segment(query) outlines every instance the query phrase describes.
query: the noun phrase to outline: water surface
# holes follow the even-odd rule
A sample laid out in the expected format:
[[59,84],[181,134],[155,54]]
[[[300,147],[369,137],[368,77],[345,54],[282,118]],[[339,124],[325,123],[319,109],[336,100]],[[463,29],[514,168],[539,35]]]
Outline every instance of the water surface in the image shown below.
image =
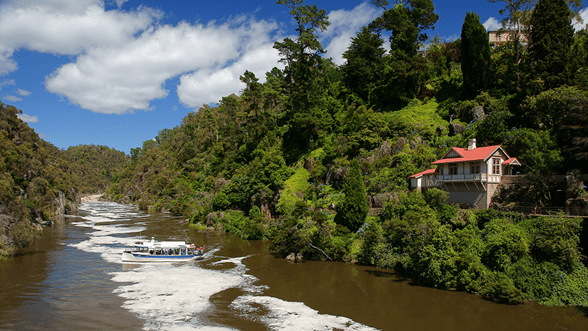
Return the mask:
[[[0,265],[0,329],[9,330],[328,330],[588,330],[588,318],[573,307],[545,307],[533,303],[515,306],[497,304],[467,293],[444,291],[414,285],[390,271],[335,262],[312,262],[293,263],[273,256],[264,241],[244,241],[234,236],[215,232],[199,232],[192,230],[184,220],[164,214],[152,215],[138,211],[134,207],[110,203],[87,202],[82,205],[78,216],[70,217],[45,230],[43,238],[21,256]],[[206,245],[208,250],[203,260],[181,264],[122,265],[119,258],[124,247],[139,239],[147,239],[153,236],[160,240],[191,240],[198,245]]]

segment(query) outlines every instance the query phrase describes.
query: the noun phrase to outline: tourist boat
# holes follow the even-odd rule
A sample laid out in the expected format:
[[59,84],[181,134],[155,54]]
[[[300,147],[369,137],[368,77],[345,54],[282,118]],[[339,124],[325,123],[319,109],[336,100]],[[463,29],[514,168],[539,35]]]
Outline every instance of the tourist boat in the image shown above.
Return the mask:
[[194,244],[181,241],[157,241],[152,237],[150,241],[137,241],[133,247],[125,250],[122,255],[122,262],[133,263],[156,262],[183,262],[190,261],[202,258],[205,250],[204,246],[197,248]]

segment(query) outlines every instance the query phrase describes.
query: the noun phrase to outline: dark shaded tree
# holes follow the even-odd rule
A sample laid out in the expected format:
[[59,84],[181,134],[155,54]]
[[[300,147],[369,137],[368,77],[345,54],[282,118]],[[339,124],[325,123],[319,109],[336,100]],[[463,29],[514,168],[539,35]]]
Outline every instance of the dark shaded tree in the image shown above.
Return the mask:
[[570,50],[573,40],[574,31],[571,23],[573,14],[565,0],[539,0],[536,5],[531,18],[530,23],[532,27],[530,34],[530,48],[529,50],[533,75],[542,82],[545,89],[551,89],[571,82],[570,63]]
[[383,46],[383,41],[378,34],[374,33],[368,27],[363,27],[352,40],[351,44],[343,56],[347,61],[343,68],[345,87],[362,99],[362,101],[369,104],[369,96],[378,79],[378,69],[382,64],[384,56],[386,52]]
[[461,68],[463,75],[463,89],[466,96],[474,96],[481,91],[486,89],[487,83],[487,79],[490,61],[490,48],[488,35],[485,28],[481,23],[477,14],[468,12],[463,23],[461,35]]
[[367,198],[366,191],[358,161],[355,159],[351,162],[351,166],[344,184],[343,191],[345,195],[344,199],[337,211],[337,217],[336,222],[347,227],[350,231],[355,232],[362,226],[366,218],[368,210]]
[[285,135],[286,149],[289,153],[289,159],[293,160],[296,156],[314,147],[316,143],[325,131],[329,131],[332,124],[332,116],[325,110],[324,101],[327,85],[325,70],[328,64],[322,57],[325,51],[317,36],[318,31],[325,31],[330,24],[325,10],[312,6],[303,4],[303,0],[280,0],[276,3],[286,5],[296,21],[296,29],[298,36],[296,40],[286,38],[281,42],[275,42],[274,48],[278,50],[281,57],[280,61],[286,65],[284,81],[287,100],[286,113],[286,123],[288,130]]
[[434,13],[434,3],[430,0],[401,0],[396,3],[393,8],[388,8],[389,4],[387,0],[372,0],[372,4],[376,6],[384,9],[384,13],[370,24],[370,28],[377,30],[387,30],[390,34],[390,44],[391,52],[401,52],[410,57],[415,56],[421,43],[427,41],[427,35],[424,31],[430,29],[434,29],[434,25],[438,19],[438,15]]

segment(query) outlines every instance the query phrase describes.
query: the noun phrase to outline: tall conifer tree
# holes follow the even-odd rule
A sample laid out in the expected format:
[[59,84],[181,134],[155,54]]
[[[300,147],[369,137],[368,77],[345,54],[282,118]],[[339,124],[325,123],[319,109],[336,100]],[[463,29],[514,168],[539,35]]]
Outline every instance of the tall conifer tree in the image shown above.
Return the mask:
[[531,18],[530,49],[529,51],[532,63],[532,68],[534,76],[543,80],[545,89],[551,89],[566,84],[570,84],[570,62],[569,60],[570,48],[573,42],[573,37],[574,31],[571,23],[572,19],[572,13],[565,0],[539,0],[536,5]]
[[484,26],[480,23],[479,16],[474,13],[468,12],[463,23],[461,37],[461,68],[463,75],[463,88],[466,96],[474,96],[480,91],[485,89],[488,75],[488,69],[490,61],[490,52],[489,39]]
[[337,222],[345,226],[350,230],[354,232],[358,230],[364,223],[368,212],[368,208],[366,191],[358,161],[354,159],[351,164],[351,168],[347,176],[343,189],[345,196],[340,209],[338,211]]

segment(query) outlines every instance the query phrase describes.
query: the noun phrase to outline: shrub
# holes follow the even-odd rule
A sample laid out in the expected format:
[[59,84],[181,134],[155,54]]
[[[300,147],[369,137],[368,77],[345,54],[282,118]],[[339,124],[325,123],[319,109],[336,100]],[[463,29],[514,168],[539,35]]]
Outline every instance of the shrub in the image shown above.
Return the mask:
[[555,306],[569,305],[576,306],[588,307],[588,270],[583,264],[576,264],[572,272],[561,270],[556,271],[556,278],[560,278],[553,288],[552,296],[547,300],[540,302],[543,304]]

